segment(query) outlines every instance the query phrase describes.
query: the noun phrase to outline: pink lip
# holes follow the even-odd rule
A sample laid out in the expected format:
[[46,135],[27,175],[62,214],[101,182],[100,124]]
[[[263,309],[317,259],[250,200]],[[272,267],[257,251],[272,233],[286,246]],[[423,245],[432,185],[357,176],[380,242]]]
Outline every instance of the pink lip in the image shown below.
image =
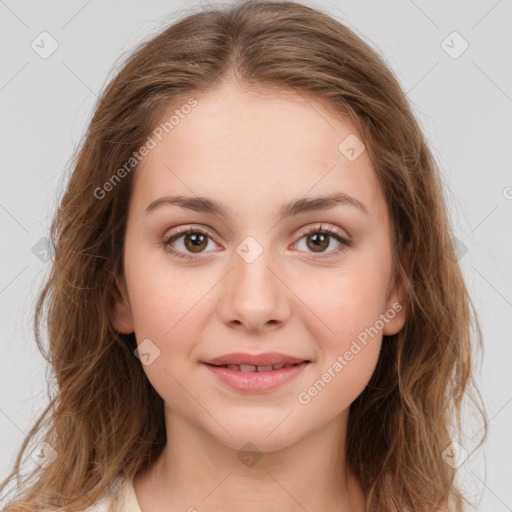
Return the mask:
[[267,365],[290,364],[297,364],[307,360],[303,358],[299,358],[275,352],[268,352],[260,354],[253,354],[239,352],[235,353],[227,354],[216,358],[205,361],[206,363],[217,366],[231,364],[242,365],[240,364],[258,366]]
[[[230,369],[205,363],[206,366],[218,379],[231,387],[240,391],[252,392],[265,391],[274,389],[293,379],[300,374],[309,363],[306,360],[292,366],[275,370],[260,372],[256,371],[252,372],[244,372]],[[240,364],[238,363],[228,363],[231,364]],[[277,365],[282,363],[273,363]],[[292,363],[283,363],[286,364],[294,364]]]

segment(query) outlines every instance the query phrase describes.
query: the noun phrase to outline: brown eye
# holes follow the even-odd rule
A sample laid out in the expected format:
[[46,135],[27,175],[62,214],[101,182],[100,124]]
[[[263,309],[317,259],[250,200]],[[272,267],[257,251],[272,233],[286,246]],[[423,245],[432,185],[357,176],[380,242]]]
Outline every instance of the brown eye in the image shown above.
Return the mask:
[[[193,260],[196,255],[206,254],[211,251],[206,250],[208,246],[208,242],[213,240],[211,236],[206,232],[198,228],[190,227],[177,233],[165,238],[162,243],[166,251],[176,258],[182,260]],[[323,258],[335,256],[341,253],[353,244],[351,241],[346,239],[331,228],[315,227],[303,234],[299,241],[294,245],[299,245],[305,239],[305,248],[299,248],[300,251],[319,254],[315,258]],[[328,250],[333,239],[338,245]]]
[[306,236],[307,244],[308,248],[309,248],[315,252],[322,252],[329,246],[330,240],[330,236],[322,233],[314,233],[314,234]]
[[194,252],[200,252],[206,248],[207,244],[207,239],[208,237],[201,233],[195,232],[196,233],[182,235],[184,236],[184,244],[187,250]]
[[194,258],[193,254],[206,253],[210,251],[205,251],[211,238],[209,234],[197,228],[188,228],[168,237],[163,240],[163,247],[173,256],[180,259]]
[[[297,245],[300,250],[306,252],[315,253],[317,254],[316,258],[324,258],[338,255],[339,254],[352,245],[351,242],[343,237],[331,228],[324,228],[320,226],[309,229],[300,239]],[[337,246],[331,247],[331,250],[327,249],[331,246],[331,240],[334,240]],[[305,241],[305,248],[299,247],[303,239]]]

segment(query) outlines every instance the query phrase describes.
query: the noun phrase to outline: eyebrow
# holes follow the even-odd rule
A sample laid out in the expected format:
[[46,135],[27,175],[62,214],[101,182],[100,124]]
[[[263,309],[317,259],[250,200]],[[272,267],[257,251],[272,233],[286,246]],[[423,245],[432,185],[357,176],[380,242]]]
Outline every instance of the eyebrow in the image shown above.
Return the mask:
[[[296,199],[282,206],[279,211],[279,221],[305,213],[316,211],[321,211],[330,209],[340,204],[355,207],[368,215],[368,209],[358,199],[341,192],[326,196]],[[228,208],[220,202],[206,197],[196,196],[197,197],[183,196],[165,196],[151,202],[145,209],[145,215],[162,207],[173,205],[203,213],[211,214],[222,217],[226,219],[234,218]]]

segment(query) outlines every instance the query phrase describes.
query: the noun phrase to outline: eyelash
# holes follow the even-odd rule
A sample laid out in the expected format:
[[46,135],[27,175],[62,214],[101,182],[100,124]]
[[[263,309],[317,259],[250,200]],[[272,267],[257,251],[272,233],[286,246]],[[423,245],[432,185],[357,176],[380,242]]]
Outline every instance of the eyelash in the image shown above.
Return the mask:
[[[312,257],[315,259],[329,258],[342,252],[353,244],[347,239],[342,237],[335,232],[332,227],[315,226],[308,229],[299,239],[299,241],[305,237],[312,234],[322,234],[333,238],[341,244],[339,247],[333,250],[329,251],[327,256],[323,253],[318,253],[322,255]],[[171,256],[180,260],[193,260],[202,256],[193,256],[179,252],[173,249],[169,249],[171,243],[183,236],[189,234],[202,234],[212,239],[209,233],[200,228],[188,227],[168,237],[165,237],[162,244],[167,250]]]

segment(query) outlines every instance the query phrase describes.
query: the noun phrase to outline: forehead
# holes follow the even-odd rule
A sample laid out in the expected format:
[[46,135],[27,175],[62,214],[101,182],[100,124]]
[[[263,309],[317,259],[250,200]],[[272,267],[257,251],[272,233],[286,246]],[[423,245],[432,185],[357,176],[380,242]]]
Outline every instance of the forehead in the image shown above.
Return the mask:
[[232,84],[226,84],[216,90],[193,97],[198,102],[193,108],[180,110],[180,103],[163,113],[157,126],[164,126],[174,114],[174,124],[161,134],[161,140],[155,139],[156,145],[142,161],[137,169],[133,197],[141,206],[167,193],[209,196],[215,196],[242,208],[257,204],[281,203],[286,199],[341,191],[354,196],[370,208],[382,208],[380,190],[367,152],[363,151],[355,160],[349,160],[340,149],[340,143],[353,137],[361,138],[349,118],[335,111],[324,101],[288,91],[242,89]]

